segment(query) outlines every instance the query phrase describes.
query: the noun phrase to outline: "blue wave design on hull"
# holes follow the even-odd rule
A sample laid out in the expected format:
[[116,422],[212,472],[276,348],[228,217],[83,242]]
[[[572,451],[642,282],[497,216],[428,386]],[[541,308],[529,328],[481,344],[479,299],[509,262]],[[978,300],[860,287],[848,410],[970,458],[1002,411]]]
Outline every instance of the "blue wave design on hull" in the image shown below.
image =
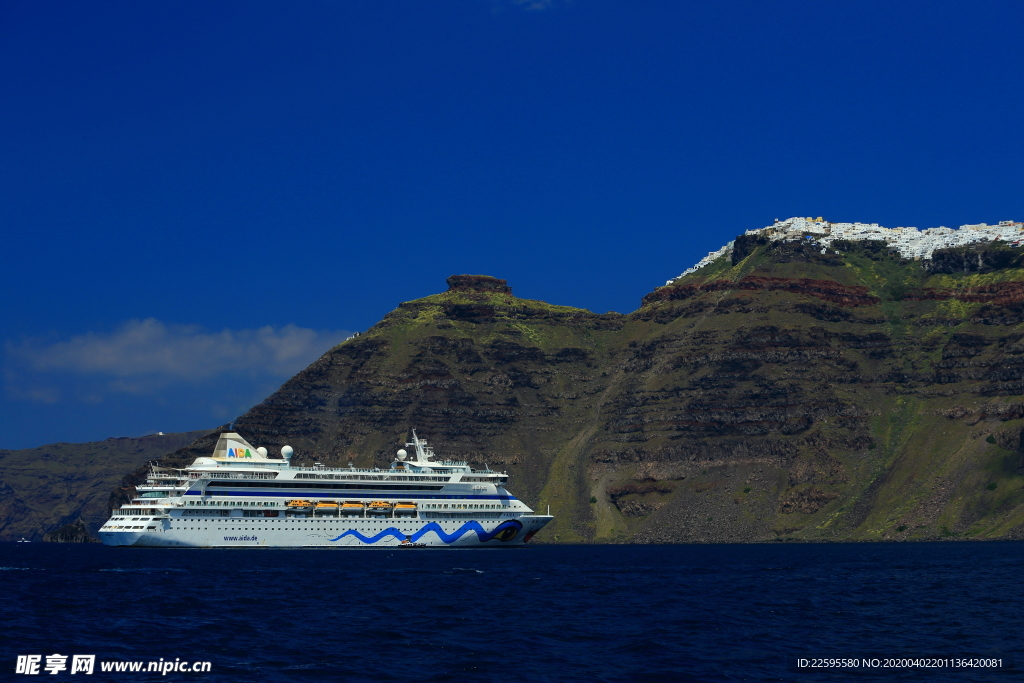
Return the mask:
[[[516,535],[523,527],[521,522],[510,520],[500,524],[489,533],[477,521],[469,521],[449,535],[435,522],[428,523],[409,537],[412,542],[416,542],[427,533],[434,532],[445,544],[451,544],[467,533],[472,531],[476,533],[480,542],[486,542],[502,534],[510,529],[515,529]],[[382,531],[371,537],[364,536],[357,530],[349,530],[335,538],[329,540],[333,542],[349,536],[354,536],[364,543],[373,544],[389,536],[393,537],[401,541],[405,539],[407,535],[392,527]]]

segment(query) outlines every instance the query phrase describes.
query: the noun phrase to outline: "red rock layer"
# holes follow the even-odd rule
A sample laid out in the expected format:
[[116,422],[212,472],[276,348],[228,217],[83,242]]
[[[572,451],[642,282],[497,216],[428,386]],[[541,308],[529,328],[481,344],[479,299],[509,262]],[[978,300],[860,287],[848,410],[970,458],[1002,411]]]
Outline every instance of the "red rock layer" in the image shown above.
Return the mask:
[[698,285],[679,285],[660,288],[644,297],[641,303],[645,305],[661,301],[683,300],[705,292],[728,290],[752,290],[785,291],[812,296],[843,306],[853,307],[877,304],[881,299],[869,294],[867,287],[843,285],[834,281],[803,278],[778,278],[758,276],[747,276],[736,282],[718,280]]
[[1024,302],[1024,282],[1003,282],[975,287],[970,287],[960,290],[926,288],[912,291],[907,293],[903,298],[910,300],[942,300],[955,299],[967,302],[984,303],[999,305],[1006,305]]

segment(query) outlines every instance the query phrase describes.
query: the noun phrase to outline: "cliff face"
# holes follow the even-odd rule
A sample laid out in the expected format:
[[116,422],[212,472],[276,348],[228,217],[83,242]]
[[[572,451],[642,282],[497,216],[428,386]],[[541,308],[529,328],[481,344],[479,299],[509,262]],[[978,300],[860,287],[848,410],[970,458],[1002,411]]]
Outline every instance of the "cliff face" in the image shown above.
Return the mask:
[[984,243],[969,248],[936,250],[931,260],[923,262],[928,273],[947,274],[989,273],[1010,268],[1019,268],[1022,264],[1022,255],[1020,249],[1013,249],[1002,243]]
[[[61,443],[21,450],[0,450],[0,541],[15,541],[22,537],[35,541],[41,540],[44,535],[81,520],[86,533],[94,533],[106,519],[111,488],[116,486],[126,472],[190,443],[206,431],[128,438],[114,438],[99,442],[77,444]],[[73,530],[65,529],[63,534],[58,534],[53,538],[71,538]]]
[[[786,539],[1016,538],[1024,535],[1024,330],[1024,271],[1002,258],[984,260],[986,273],[900,261],[883,243],[837,243],[839,254],[797,242],[737,241],[738,259],[724,258],[644,297],[641,308],[629,315],[605,314],[515,298],[504,281],[482,276],[453,276],[447,292],[400,305],[371,330],[333,349],[236,422],[236,429],[257,446],[294,445],[297,461],[383,466],[413,427],[443,454],[510,471],[513,491],[538,510],[549,504],[557,518],[537,540],[614,542],[751,541]],[[174,455],[182,463],[211,452],[213,435]],[[953,254],[943,262],[958,264],[975,257]]]
[[[503,280],[482,276],[450,277],[448,292],[401,304],[371,330],[338,346],[283,385],[279,391],[235,421],[235,429],[255,445],[266,446],[274,455],[285,442],[296,448],[295,463],[319,461],[329,465],[385,466],[408,438],[411,427],[435,446],[441,454],[516,472],[515,493],[536,503],[558,450],[564,446],[566,425],[581,418],[581,405],[591,403],[608,382],[600,366],[628,318],[618,314],[596,315],[586,310],[515,298]],[[215,434],[160,462],[172,466],[212,452]],[[125,483],[139,483],[141,469],[128,478]]]

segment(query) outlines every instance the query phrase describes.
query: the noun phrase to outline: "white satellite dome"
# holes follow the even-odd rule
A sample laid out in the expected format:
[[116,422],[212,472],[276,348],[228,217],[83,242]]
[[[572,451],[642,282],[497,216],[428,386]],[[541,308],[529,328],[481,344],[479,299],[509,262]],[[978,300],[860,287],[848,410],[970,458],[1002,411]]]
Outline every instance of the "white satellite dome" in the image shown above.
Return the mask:
[[281,454],[284,459],[289,459],[294,455],[294,450],[290,445],[286,445],[281,448]]
[[268,453],[267,449],[264,447],[260,447],[256,449],[257,452],[261,457],[266,458]]
[[403,461],[407,458],[408,454],[406,450],[404,449],[399,449],[397,452],[397,458],[402,461]]

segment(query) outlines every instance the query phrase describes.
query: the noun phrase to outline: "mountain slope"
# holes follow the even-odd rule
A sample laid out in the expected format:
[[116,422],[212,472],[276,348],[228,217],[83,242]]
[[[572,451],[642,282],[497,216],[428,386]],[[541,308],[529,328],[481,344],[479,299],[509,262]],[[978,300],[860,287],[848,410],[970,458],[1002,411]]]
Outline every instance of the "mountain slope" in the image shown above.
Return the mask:
[[[604,314],[515,298],[504,281],[484,276],[452,276],[447,292],[401,305],[366,333],[337,346],[236,422],[236,429],[256,445],[296,447],[296,461],[383,466],[414,426],[444,454],[510,470],[514,492],[535,508],[550,505],[557,518],[539,538],[558,541],[644,542],[1018,537],[1024,527],[1024,477],[1019,473],[1024,412],[1024,273],[999,243],[936,253],[932,261],[903,261],[881,242],[834,242],[830,251],[796,241],[769,242],[755,235],[738,237],[730,255],[654,291],[630,315]],[[174,455],[182,464],[212,449],[213,434]]]
[[76,444],[60,443],[20,450],[0,450],[0,541],[15,541],[22,537],[39,541],[44,534],[81,519],[89,531],[95,532],[106,519],[111,488],[117,486],[126,472],[183,447],[204,434],[206,430],[172,434],[152,435],[136,438],[113,438],[98,442]]

